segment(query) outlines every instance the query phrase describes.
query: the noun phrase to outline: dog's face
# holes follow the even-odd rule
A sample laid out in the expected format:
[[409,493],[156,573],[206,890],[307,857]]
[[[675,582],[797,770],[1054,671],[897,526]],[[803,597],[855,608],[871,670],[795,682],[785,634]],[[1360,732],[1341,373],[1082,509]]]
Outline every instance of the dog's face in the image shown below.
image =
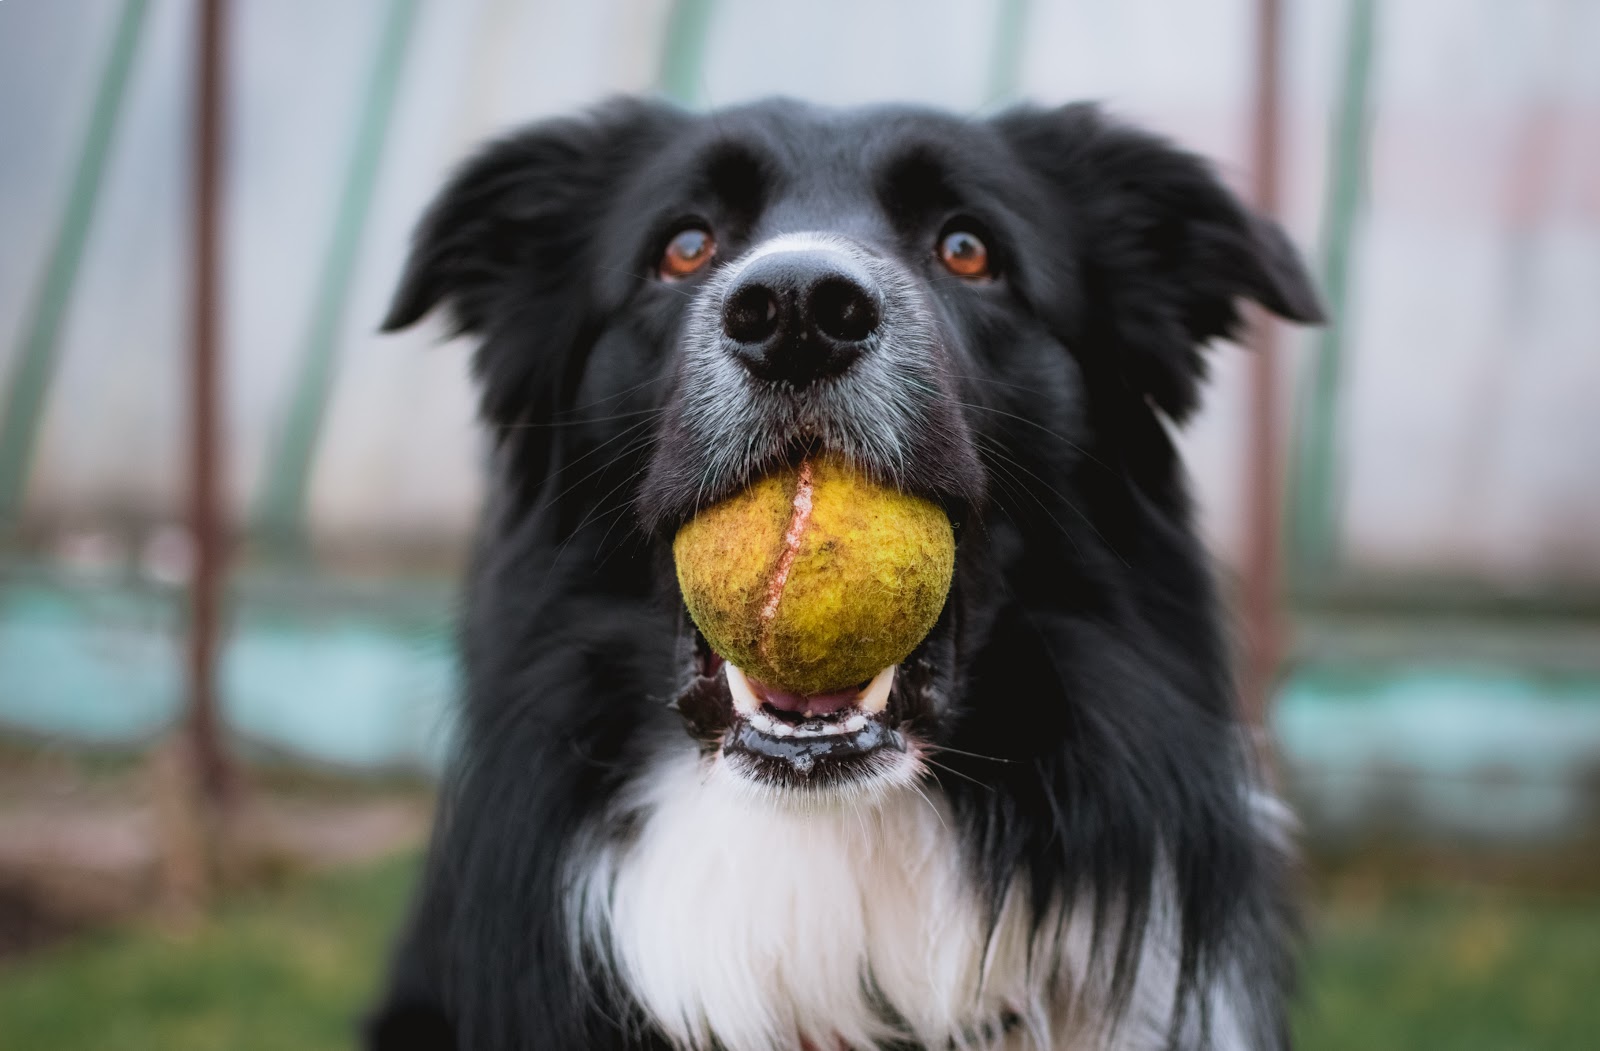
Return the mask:
[[[1316,319],[1317,302],[1283,234],[1247,211],[1195,159],[1080,107],[972,121],[907,108],[836,112],[772,102],[698,118],[650,104],[617,103],[582,120],[548,123],[493,145],[462,170],[425,219],[387,327],[405,326],[444,301],[461,329],[483,339],[476,360],[486,420],[502,438],[501,481],[522,516],[543,516],[547,558],[583,553],[590,576],[562,575],[566,587],[653,594],[682,627],[675,707],[724,772],[747,783],[807,793],[864,790],[912,780],[960,718],[1006,602],[1065,588],[1077,604],[1110,603],[1111,574],[1137,569],[1131,516],[1142,500],[1168,506],[1177,531],[1187,527],[1159,417],[1180,420],[1195,407],[1203,343],[1234,328],[1241,296],[1294,319]],[[726,668],[684,617],[663,552],[679,524],[773,469],[820,450],[846,458],[868,476],[942,505],[958,530],[957,582],[938,627],[908,660],[841,696],[794,698]]]

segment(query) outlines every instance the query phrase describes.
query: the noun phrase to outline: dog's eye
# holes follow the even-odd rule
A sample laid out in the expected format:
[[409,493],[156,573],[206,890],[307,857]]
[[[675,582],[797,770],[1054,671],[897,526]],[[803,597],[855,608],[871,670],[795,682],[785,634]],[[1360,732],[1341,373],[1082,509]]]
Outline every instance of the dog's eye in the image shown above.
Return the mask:
[[715,253],[715,241],[709,231],[698,227],[689,227],[678,232],[667,244],[658,267],[659,276],[667,280],[679,280],[690,276],[704,268]]
[[965,278],[985,278],[991,276],[988,249],[979,237],[967,230],[953,230],[943,235],[938,246],[938,255],[943,265],[954,275]]

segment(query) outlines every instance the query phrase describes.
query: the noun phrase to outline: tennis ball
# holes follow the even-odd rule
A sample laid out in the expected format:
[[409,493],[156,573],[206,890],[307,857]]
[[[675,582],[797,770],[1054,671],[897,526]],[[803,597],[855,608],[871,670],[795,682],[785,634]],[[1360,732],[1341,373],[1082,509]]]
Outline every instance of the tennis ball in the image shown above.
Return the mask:
[[954,539],[950,522],[941,509],[926,500],[877,485],[837,458],[806,459],[796,468],[779,471],[697,515],[678,531],[673,547],[679,585],[692,619],[715,651],[754,678],[787,691],[809,695],[848,688],[903,660],[927,636],[943,608],[954,568]]

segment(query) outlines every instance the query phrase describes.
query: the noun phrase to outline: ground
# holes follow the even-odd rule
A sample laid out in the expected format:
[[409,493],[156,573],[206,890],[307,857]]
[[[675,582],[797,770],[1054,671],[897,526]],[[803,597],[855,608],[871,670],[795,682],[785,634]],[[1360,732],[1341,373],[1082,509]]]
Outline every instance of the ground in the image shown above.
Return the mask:
[[[413,878],[416,856],[409,854],[338,871],[285,875],[277,887],[233,896],[210,919],[178,934],[143,919],[66,940],[46,949],[0,963],[0,1047],[48,1051],[216,1051],[318,1051],[352,1047],[353,1026],[379,979],[383,953]],[[1469,887],[1376,888],[1368,881],[1343,881],[1320,891],[1305,992],[1296,1018],[1297,1046],[1305,1051],[1431,1049],[1458,1051],[1576,1051],[1593,1048],[1600,1021],[1600,894],[1511,892]]]
[[307,1051],[351,1047],[354,1020],[374,989],[385,947],[401,911],[414,867],[410,856],[335,873],[292,877],[274,890],[252,892],[223,904],[212,919],[177,933],[149,921],[134,921],[118,929],[90,933],[25,958],[0,963],[0,1048],[72,1051]]
[[1317,913],[1305,989],[1295,1022],[1299,1051],[1383,1051],[1387,1049],[1445,1049],[1456,1051],[1578,1051],[1595,1047],[1600,1018],[1600,895],[1513,894],[1499,889],[1434,887],[1410,889],[1365,900],[1324,899]]

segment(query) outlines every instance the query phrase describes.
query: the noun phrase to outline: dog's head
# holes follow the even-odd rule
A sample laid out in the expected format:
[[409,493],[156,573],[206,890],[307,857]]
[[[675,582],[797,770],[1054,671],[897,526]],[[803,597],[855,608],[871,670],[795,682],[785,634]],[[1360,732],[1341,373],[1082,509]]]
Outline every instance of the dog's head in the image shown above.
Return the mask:
[[[673,688],[679,713],[724,769],[752,784],[859,789],[909,780],[964,716],[974,680],[1026,676],[995,669],[995,639],[1051,603],[1097,617],[1160,621],[1152,551],[1187,540],[1187,514],[1161,418],[1181,422],[1196,406],[1204,343],[1234,331],[1242,298],[1296,320],[1317,320],[1318,302],[1284,234],[1242,206],[1197,159],[1081,105],[973,121],[910,108],[834,112],[778,101],[698,117],[653,104],[623,101],[581,118],[541,124],[491,145],[460,171],[426,216],[386,327],[405,327],[442,302],[461,331],[477,336],[483,415],[502,441],[501,487],[523,534],[538,537],[550,567],[540,584],[668,600],[682,626],[680,679]],[[798,703],[726,669],[684,618],[664,552],[678,525],[769,471],[819,449],[847,459],[872,478],[939,503],[958,529],[957,583],[937,628],[909,659],[842,703]]]

